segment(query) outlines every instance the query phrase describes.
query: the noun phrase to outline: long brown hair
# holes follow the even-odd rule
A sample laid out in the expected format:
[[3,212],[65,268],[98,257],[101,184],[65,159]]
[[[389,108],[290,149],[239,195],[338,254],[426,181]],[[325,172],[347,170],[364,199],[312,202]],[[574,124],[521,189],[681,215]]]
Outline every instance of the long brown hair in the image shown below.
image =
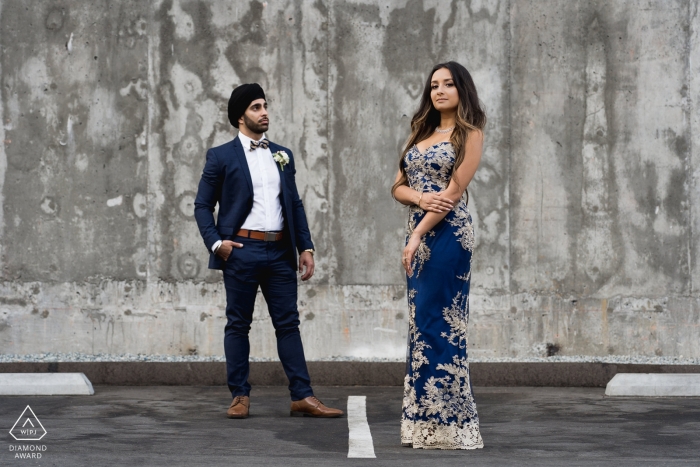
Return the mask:
[[399,160],[399,168],[401,176],[398,182],[394,184],[391,191],[392,195],[399,186],[407,184],[407,177],[403,162],[404,157],[414,145],[430,136],[440,124],[441,118],[440,113],[433,105],[431,97],[431,83],[433,74],[438,70],[444,68],[448,69],[452,76],[453,82],[458,92],[459,102],[456,114],[455,127],[450,137],[450,141],[454,149],[455,159],[452,176],[455,180],[456,169],[462,164],[464,157],[464,147],[470,132],[483,129],[486,123],[486,116],[480,104],[476,88],[471,76],[465,67],[454,61],[443,63],[435,65],[427,78],[418,111],[414,115],[411,121],[411,134],[407,141]]

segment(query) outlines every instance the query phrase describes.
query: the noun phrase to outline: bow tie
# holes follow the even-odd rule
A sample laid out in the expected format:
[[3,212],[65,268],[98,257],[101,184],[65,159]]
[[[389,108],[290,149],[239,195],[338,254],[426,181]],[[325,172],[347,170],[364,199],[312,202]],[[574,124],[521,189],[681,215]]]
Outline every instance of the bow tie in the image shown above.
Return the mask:
[[266,139],[264,139],[260,141],[251,141],[250,149],[248,150],[252,151],[258,148],[258,147],[262,149],[267,149],[270,142]]

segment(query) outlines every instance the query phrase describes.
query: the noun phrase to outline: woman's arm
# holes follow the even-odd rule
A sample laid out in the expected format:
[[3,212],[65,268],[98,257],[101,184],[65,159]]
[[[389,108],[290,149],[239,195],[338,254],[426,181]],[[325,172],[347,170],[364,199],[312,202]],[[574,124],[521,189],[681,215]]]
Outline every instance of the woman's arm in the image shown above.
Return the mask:
[[[393,195],[396,200],[402,204],[408,206],[413,205],[417,205],[419,201],[420,197],[420,193],[406,185],[401,185],[394,191]],[[398,183],[401,178],[401,173],[399,170],[394,182],[395,184]]]
[[[445,195],[445,192],[435,193],[426,192],[422,193],[412,189],[406,185],[400,185],[393,193],[394,198],[402,204],[409,206],[416,205],[422,209],[432,212],[447,213],[453,208],[455,203],[451,200],[460,198],[451,198]],[[398,183],[401,178],[401,172],[399,171],[394,183]]]
[[[481,158],[483,146],[483,133],[480,131],[473,131],[467,141],[465,147],[465,156],[463,161],[457,170],[455,176],[450,182],[447,188],[443,193],[448,199],[459,199],[467,188],[477,169]],[[402,262],[408,274],[412,275],[412,266],[413,258],[417,249],[420,244],[421,237],[431,230],[436,225],[447,215],[447,212],[427,212],[419,224],[415,228],[403,253]]]

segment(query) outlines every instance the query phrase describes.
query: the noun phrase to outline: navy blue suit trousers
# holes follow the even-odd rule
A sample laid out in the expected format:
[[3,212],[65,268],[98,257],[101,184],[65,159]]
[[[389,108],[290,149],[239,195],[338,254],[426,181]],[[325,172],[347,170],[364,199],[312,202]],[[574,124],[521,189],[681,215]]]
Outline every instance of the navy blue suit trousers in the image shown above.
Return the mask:
[[275,242],[268,242],[236,236],[233,241],[244,244],[243,248],[234,248],[224,266],[223,272],[227,303],[226,311],[227,319],[224,342],[227,365],[227,380],[232,396],[249,395],[251,387],[248,382],[249,370],[249,332],[252,321],[255,301],[258,289],[262,290],[276,334],[278,354],[289,381],[289,388],[292,400],[299,400],[313,395],[299,331],[299,315],[297,305],[297,274],[294,266],[295,255],[290,241],[286,239]]

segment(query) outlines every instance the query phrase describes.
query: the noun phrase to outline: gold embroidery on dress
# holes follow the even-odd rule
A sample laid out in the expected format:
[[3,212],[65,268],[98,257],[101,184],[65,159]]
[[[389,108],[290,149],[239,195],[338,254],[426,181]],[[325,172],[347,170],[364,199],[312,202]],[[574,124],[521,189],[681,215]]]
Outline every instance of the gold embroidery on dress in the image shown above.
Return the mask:
[[441,424],[434,420],[414,422],[407,420],[401,423],[402,445],[411,445],[415,448],[430,449],[474,449],[483,448],[483,441],[480,434],[478,422],[468,422],[460,426],[454,422],[447,425]]
[[457,276],[457,278],[469,283],[471,275],[471,269],[470,271],[462,275]]
[[453,234],[458,237],[458,240],[464,249],[472,252],[475,245],[475,239],[473,226],[470,214],[463,198],[453,210],[454,215],[446,217],[445,220],[452,226],[458,228]]
[[423,353],[423,349],[430,348],[428,344],[421,340],[421,334],[417,329],[415,322],[415,316],[416,308],[414,301],[417,292],[414,288],[408,291],[409,309],[409,344],[412,349],[410,357],[411,365],[411,373],[412,377],[407,374],[404,380],[404,395],[403,402],[404,412],[402,415],[402,443],[412,443],[409,439],[410,421],[405,416],[413,418],[417,414],[418,408],[416,401],[415,382],[419,375],[418,371],[422,365],[430,363]]
[[[417,415],[437,416],[438,420],[434,418],[427,421],[417,421],[412,428],[413,440],[413,447],[452,449],[456,448],[467,449],[483,447],[471,387],[469,383],[469,368],[467,359],[453,356],[453,364],[438,364],[436,368],[444,371],[448,374],[441,378],[432,377],[427,380],[424,389],[426,393],[418,403]],[[457,420],[452,422],[447,421],[452,418]]]
[[[430,259],[431,253],[430,249],[427,245],[424,238],[422,238],[414,257],[414,261],[412,265],[412,271],[408,276],[413,277],[414,272],[418,278],[419,276],[424,264]],[[425,211],[416,206],[412,206],[409,210],[409,221],[407,227],[407,232],[406,243],[414,231],[417,224],[416,218],[424,215]],[[434,231],[430,230],[427,235],[433,236],[435,235]]]
[[423,353],[423,350],[427,348],[431,348],[428,344],[421,340],[421,334],[417,329],[415,322],[415,305],[413,301],[417,291],[413,289],[408,292],[409,300],[409,337],[413,346],[413,350],[411,356],[411,364],[414,374],[422,365],[430,363]]
[[410,171],[415,175],[409,178],[409,187],[420,192],[437,192],[445,190],[449,182],[454,162],[453,150],[445,150],[439,149],[443,145],[435,145],[427,150],[425,154],[421,154],[415,146],[406,155],[404,159],[406,171]]
[[[420,339],[421,335],[415,325],[415,307],[413,301],[417,292],[412,288],[408,293],[409,301],[409,336],[413,345],[411,372],[413,377],[406,376],[404,382],[404,396],[403,405],[405,413],[402,417],[401,428],[402,444],[428,449],[473,449],[483,447],[470,381],[469,365],[466,357],[453,356],[453,363],[438,364],[435,369],[445,371],[446,375],[440,378],[429,377],[424,386],[425,394],[416,402],[415,383],[419,377],[418,369],[429,362],[422,352],[423,348],[431,348]],[[467,317],[468,297],[459,292],[452,300],[452,306],[443,308],[443,317],[450,327],[450,334],[442,333],[440,337],[446,337],[450,344],[465,349],[467,345]],[[438,417],[428,420],[413,420],[416,415]],[[470,272],[458,278],[468,279]],[[449,422],[450,418],[457,420]]]
[[450,326],[451,333],[442,332],[441,337],[447,338],[449,343],[463,349],[467,347],[467,313],[465,313],[467,306],[467,296],[462,296],[461,292],[452,300],[452,306],[443,308],[443,317]]

